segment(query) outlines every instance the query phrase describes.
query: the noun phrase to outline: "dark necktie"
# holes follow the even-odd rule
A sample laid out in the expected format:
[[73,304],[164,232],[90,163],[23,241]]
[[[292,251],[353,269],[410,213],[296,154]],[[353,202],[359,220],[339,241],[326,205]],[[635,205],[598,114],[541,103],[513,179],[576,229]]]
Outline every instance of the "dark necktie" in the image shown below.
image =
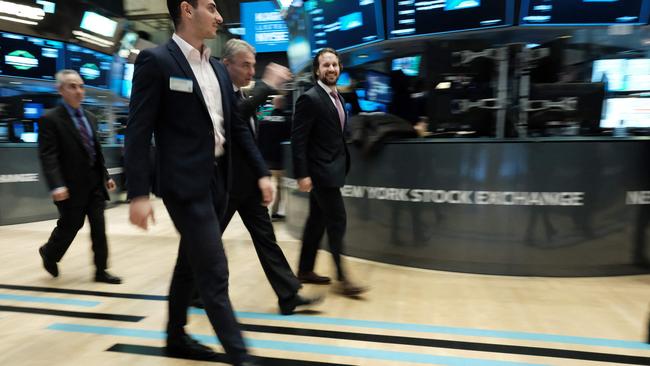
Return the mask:
[[91,165],[94,165],[95,159],[94,141],[93,141],[91,133],[84,122],[81,112],[78,108],[74,113],[83,145],[86,150],[88,154],[90,159]]
[[334,99],[334,103],[338,113],[340,121],[341,128],[342,130],[344,129],[345,121],[345,113],[337,93],[333,91],[329,93]]

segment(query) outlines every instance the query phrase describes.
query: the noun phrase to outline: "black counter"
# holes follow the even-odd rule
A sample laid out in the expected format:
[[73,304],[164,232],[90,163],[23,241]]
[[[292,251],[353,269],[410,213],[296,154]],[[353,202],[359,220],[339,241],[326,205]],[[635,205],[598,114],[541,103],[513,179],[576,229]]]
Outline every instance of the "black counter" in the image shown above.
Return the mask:
[[[554,276],[587,276],[649,273],[648,266],[642,266],[648,248],[646,230],[650,221],[650,174],[649,170],[650,138],[582,138],[547,138],[520,140],[494,139],[421,139],[397,141],[385,144],[375,156],[365,156],[351,145],[352,168],[342,191],[347,210],[348,224],[345,246],[347,255],[388,263],[431,269],[491,274]],[[308,210],[307,194],[296,191],[295,179],[287,178],[285,184],[291,193],[287,195],[287,224],[292,235],[300,238]],[[286,174],[291,175],[290,146],[285,145]]]
[[[38,154],[38,145],[29,143],[18,143],[16,144],[0,144],[0,225],[23,223],[58,218],[58,213],[56,207],[52,202],[49,190],[43,177]],[[111,202],[115,202],[124,188],[122,161],[122,146],[118,145],[101,146],[109,173],[118,185],[118,189],[111,193]]]

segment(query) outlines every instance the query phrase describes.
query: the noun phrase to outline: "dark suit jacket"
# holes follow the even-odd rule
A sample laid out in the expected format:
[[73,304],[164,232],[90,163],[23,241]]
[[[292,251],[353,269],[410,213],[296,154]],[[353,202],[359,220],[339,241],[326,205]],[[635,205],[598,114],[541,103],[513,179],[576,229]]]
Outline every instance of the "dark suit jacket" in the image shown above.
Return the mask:
[[[250,132],[257,141],[258,123],[256,113],[257,109],[275,90],[262,81],[257,81],[252,91],[248,92],[243,100],[238,97],[237,110],[241,121],[246,124]],[[233,173],[233,186],[231,191],[231,195],[240,197],[248,195],[258,190],[257,178],[253,169],[246,162],[246,155],[241,146],[234,144],[232,151]],[[249,119],[253,117],[256,128],[253,130]]]
[[[155,169],[156,195],[182,200],[207,197],[214,172],[214,149],[215,145],[213,125],[198,83],[189,64],[178,46],[172,39],[167,44],[142,51],[136,59],[125,144],[125,170],[129,198],[148,195],[152,186],[149,153],[151,136],[154,135],[156,147]],[[241,145],[246,162],[257,177],[270,175],[249,131],[244,122],[232,120],[239,117],[233,112],[236,107],[232,83],[224,66],[214,57],[210,61],[219,82],[222,98],[225,135],[225,157],[219,163],[227,165],[220,170],[226,174],[226,188],[230,189],[232,176],[231,145]],[[170,77],[193,80],[193,89],[191,93],[170,90]]]
[[39,155],[47,184],[50,190],[60,187],[67,187],[70,195],[69,202],[73,204],[84,204],[88,199],[92,190],[96,189],[97,176],[102,177],[101,188],[107,201],[109,198],[105,183],[109,179],[99,141],[96,132],[96,118],[91,113],[84,111],[85,116],[92,128],[96,158],[96,163],[91,167],[90,162],[90,157],[85,149],[78,129],[64,106],[60,105],[43,115],[39,121]]
[[[349,154],[345,140],[344,133],[341,128],[338,113],[328,94],[320,85],[316,85],[299,97],[296,103],[291,140],[294,174],[295,178],[311,177],[313,185],[317,187],[342,187],[345,183],[345,177],[349,169],[350,163]],[[344,106],[346,102],[339,96],[342,106]]]

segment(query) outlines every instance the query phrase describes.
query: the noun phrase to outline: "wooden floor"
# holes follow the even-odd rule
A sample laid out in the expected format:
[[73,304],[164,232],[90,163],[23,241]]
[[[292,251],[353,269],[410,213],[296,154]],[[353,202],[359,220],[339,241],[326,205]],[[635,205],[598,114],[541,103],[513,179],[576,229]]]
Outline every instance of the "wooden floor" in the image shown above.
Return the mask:
[[[267,365],[423,365],[593,365],[626,364],[650,365],[650,348],[644,343],[650,299],[650,276],[594,278],[546,278],[489,276],[420,270],[347,258],[348,266],[354,278],[372,287],[363,299],[349,299],[337,295],[327,286],[305,287],[306,292],[327,292],[326,301],[309,312],[287,317],[277,315],[277,301],[263,274],[247,232],[236,217],[224,235],[230,270],[230,295],[252,353],[267,358]],[[52,279],[43,269],[36,249],[46,241],[55,223],[51,221],[0,227],[0,365],[167,365],[198,365],[202,362],[163,357],[166,295],[177,249],[177,235],[161,203],[156,201],[157,224],[148,232],[142,232],[127,223],[128,206],[123,205],[106,211],[110,252],[110,271],[126,280],[122,285],[97,284],[91,281],[93,273],[88,228],[84,227],[59,266],[62,275]],[[220,350],[205,315],[196,309],[191,314],[189,329],[194,336]],[[282,224],[276,224],[276,233],[290,264],[296,264],[300,243],[286,233]],[[332,275],[331,258],[327,252],[320,252],[316,271]]]

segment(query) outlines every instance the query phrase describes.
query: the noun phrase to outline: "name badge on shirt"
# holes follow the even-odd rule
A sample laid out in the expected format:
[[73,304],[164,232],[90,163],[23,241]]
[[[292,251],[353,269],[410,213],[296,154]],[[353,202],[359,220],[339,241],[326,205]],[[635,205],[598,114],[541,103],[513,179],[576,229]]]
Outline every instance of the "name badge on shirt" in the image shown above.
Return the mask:
[[169,86],[170,90],[188,93],[192,93],[193,91],[193,81],[189,79],[180,78],[176,77],[170,77],[169,82]]

